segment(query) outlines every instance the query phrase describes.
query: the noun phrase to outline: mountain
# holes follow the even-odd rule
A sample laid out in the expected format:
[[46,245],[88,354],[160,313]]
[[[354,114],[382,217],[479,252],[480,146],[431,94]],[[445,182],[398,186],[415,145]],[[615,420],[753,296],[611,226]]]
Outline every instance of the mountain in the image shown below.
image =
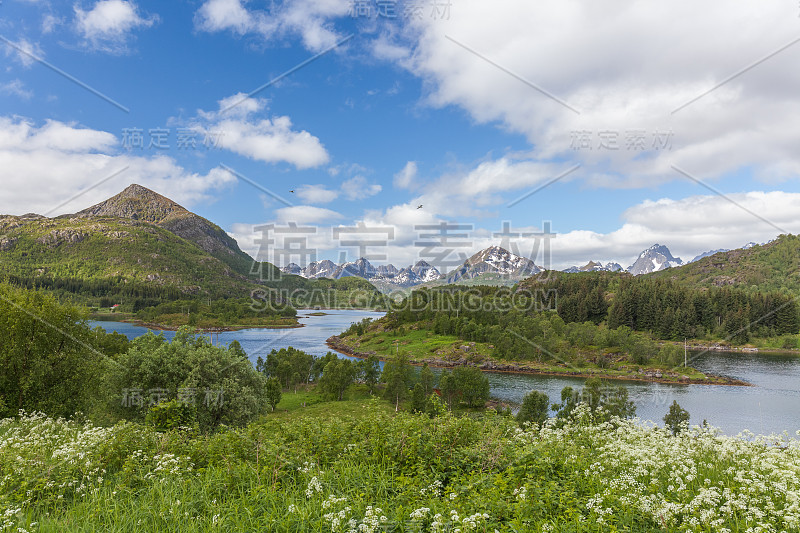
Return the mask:
[[667,247],[659,244],[656,244],[640,253],[637,259],[627,270],[630,274],[637,275],[647,274],[678,266],[683,265],[682,259],[673,257],[671,253]]
[[68,218],[96,220],[101,219],[125,219],[149,223],[165,229],[178,236],[195,244],[210,255],[220,260],[242,275],[248,275],[253,262],[252,258],[241,250],[236,241],[220,228],[206,219],[189,211],[175,202],[151,190],[137,184],[132,184],[115,196],[72,215],[63,215],[58,218]]
[[[133,305],[150,306],[160,301],[199,296],[206,298],[231,297],[249,299],[253,290],[268,287],[276,289],[323,289],[326,294],[331,290],[345,298],[354,289],[375,291],[373,287],[363,280],[320,283],[297,276],[283,275],[270,263],[256,263],[219,227],[167,198],[139,185],[132,185],[114,197],[77,213],[50,218],[34,214],[20,216],[0,215],[0,273],[10,281],[27,287],[38,286],[77,301],[96,305],[97,299],[112,296]],[[263,281],[250,271],[260,271],[265,277]]]
[[698,287],[725,286],[737,287],[749,291],[778,291],[791,294],[800,293],[800,237],[791,234],[781,236],[765,244],[755,245],[718,253],[698,260],[683,266],[656,273],[652,276],[667,278]]
[[281,269],[284,273],[294,274],[310,279],[327,277],[325,278],[340,279],[346,277],[358,277],[368,280],[381,288],[391,290],[394,286],[408,287],[435,280],[441,276],[436,268],[424,261],[419,261],[415,264],[399,270],[392,264],[376,266],[371,264],[366,258],[361,258],[355,261],[343,263],[339,266],[329,260],[311,263],[304,269],[292,262]]
[[730,251],[727,249],[716,249],[718,250],[713,250],[704,252],[696,256],[690,261],[687,264],[695,262],[703,258],[708,257],[714,255],[718,253]]
[[496,274],[521,280],[542,270],[529,259],[518,256],[498,246],[492,246],[475,254],[464,262],[461,267],[449,273],[446,278],[446,283],[453,283],[463,280],[472,279],[487,273]]
[[613,272],[622,271],[623,269],[621,265],[615,262],[609,262],[604,265],[601,262],[590,261],[582,267],[573,266],[563,270],[563,272],[568,273],[588,272],[603,271]]

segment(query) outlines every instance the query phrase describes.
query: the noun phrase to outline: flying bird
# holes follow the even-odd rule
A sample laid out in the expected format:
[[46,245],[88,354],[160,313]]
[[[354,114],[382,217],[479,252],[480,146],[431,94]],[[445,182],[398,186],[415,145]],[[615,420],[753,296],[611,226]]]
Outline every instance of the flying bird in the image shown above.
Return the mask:
[[421,203],[417,208],[417,209],[421,209],[423,206]]
[[291,193],[295,193],[295,191],[293,190],[288,191]]

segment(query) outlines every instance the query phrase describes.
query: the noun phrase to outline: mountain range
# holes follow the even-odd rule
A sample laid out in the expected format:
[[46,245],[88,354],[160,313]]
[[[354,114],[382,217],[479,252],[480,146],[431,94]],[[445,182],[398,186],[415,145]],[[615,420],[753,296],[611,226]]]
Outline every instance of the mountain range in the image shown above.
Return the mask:
[[[391,264],[376,266],[364,258],[338,265],[327,259],[301,267],[292,263],[280,270],[269,263],[257,263],[221,228],[167,198],[139,185],[131,185],[115,197],[73,214],[49,218],[39,215],[0,215],[0,270],[6,278],[21,283],[94,298],[112,291],[136,298],[169,298],[198,296],[243,297],[259,286],[310,288],[320,281],[326,288],[337,287],[340,281],[349,288],[359,287],[386,292],[416,287],[455,284],[512,285],[543,270],[531,260],[514,254],[496,245],[475,253],[446,275],[424,260],[400,269]],[[700,254],[687,264],[672,255],[667,246],[656,244],[643,251],[625,271],[633,275],[665,276],[699,286],[740,285],[785,291],[800,288],[800,242],[790,234],[761,245],[751,243],[737,250],[714,250]],[[591,261],[581,267],[569,267],[565,272],[623,272],[620,263]],[[267,275],[265,282],[256,274]]]
[[310,279],[326,277],[336,279],[349,276],[354,276],[364,278],[386,292],[394,288],[407,288],[425,284],[445,284],[460,283],[490,276],[502,276],[504,280],[519,281],[543,270],[529,259],[516,255],[498,246],[492,246],[478,252],[466,260],[459,267],[444,275],[434,266],[423,260],[398,270],[393,264],[373,266],[367,259],[361,258],[356,261],[343,263],[338,265],[328,260],[310,263],[304,268],[292,262],[282,269],[283,272],[297,275]]

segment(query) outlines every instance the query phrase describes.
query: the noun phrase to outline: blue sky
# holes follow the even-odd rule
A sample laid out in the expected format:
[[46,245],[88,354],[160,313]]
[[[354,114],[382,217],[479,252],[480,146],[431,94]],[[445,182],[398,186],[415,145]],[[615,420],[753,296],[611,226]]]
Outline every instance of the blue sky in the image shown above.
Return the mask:
[[[797,178],[800,134],[791,118],[798,112],[799,8],[794,4],[707,2],[701,11],[684,0],[664,7],[647,2],[614,2],[613,10],[571,1],[415,1],[401,2],[209,0],[159,2],[124,0],[4,0],[0,5],[3,67],[0,85],[0,173],[5,187],[0,193],[0,213],[71,213],[104,199],[136,181],[166,195],[222,226],[252,255],[258,252],[256,225],[297,223],[318,228],[306,243],[323,259],[355,258],[357,251],[332,238],[332,230],[361,223],[374,228],[392,227],[395,237],[375,251],[400,267],[421,258],[420,227],[444,221],[470,225],[467,250],[476,251],[499,240],[492,236],[506,220],[523,233],[534,233],[548,220],[558,235],[552,240],[552,257],[536,256],[537,263],[561,268],[593,259],[630,264],[640,251],[658,241],[686,260],[705,250],[767,241],[783,231],[800,232]],[[535,237],[521,237],[519,251],[536,249]],[[142,134],[142,147],[131,141],[136,131]]]

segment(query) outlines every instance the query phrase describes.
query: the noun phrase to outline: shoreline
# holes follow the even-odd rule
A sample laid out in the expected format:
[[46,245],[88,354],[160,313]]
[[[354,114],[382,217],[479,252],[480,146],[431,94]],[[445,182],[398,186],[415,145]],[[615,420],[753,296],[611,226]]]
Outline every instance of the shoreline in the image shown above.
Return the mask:
[[[674,379],[666,379],[660,371],[641,372],[640,375],[633,374],[629,375],[604,374],[599,372],[564,371],[540,370],[530,368],[511,363],[498,363],[491,360],[478,365],[472,365],[484,372],[581,378],[589,378],[596,377],[602,379],[682,385],[752,386],[750,383],[736,379],[713,375],[707,375],[708,379],[704,380],[692,378],[681,377]],[[373,355],[385,362],[387,358],[376,353],[358,352],[348,345],[338,336],[334,335],[326,339],[326,345],[333,350],[352,357],[363,359]],[[420,361],[409,361],[413,366],[421,366],[426,363],[431,367],[438,368],[451,368],[470,365],[468,363],[454,362],[437,359],[427,359]],[[655,374],[661,374],[660,378]]]
[[[208,333],[217,333],[239,331],[245,329],[293,329],[305,327],[305,325],[298,322],[291,325],[240,325],[224,326],[205,328],[195,327],[196,331],[201,334]],[[126,323],[156,331],[177,331],[181,326],[171,326],[163,324],[148,322],[139,319],[127,318],[111,321],[100,318],[90,318],[90,320]]]

